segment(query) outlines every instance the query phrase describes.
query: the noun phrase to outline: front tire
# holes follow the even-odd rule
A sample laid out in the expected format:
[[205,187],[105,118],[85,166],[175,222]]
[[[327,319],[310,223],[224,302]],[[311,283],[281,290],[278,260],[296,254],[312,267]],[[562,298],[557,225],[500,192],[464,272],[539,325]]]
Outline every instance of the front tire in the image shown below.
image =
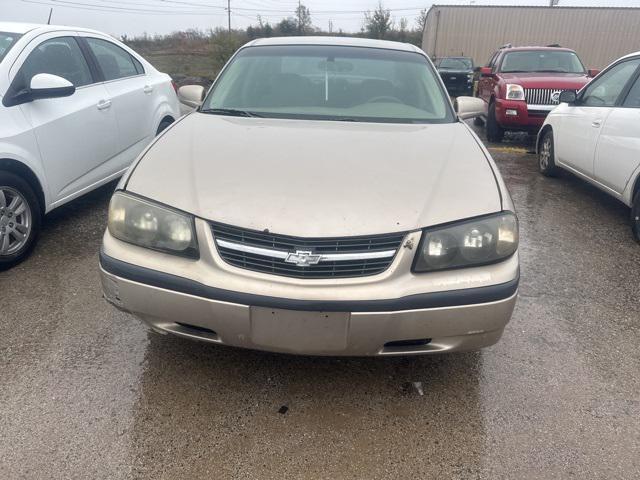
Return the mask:
[[638,191],[635,196],[634,202],[632,206],[631,214],[632,230],[635,240],[640,244],[640,191]]
[[538,154],[538,164],[540,173],[546,176],[551,177],[558,175],[558,168],[555,163],[553,131],[551,129],[547,129],[542,136]]
[[158,127],[156,134],[156,136],[163,132],[163,131],[173,123],[173,120],[166,119],[162,121]]
[[5,270],[19,263],[28,257],[36,243],[41,228],[41,209],[36,194],[30,185],[20,177],[12,173],[0,171],[0,271]]
[[495,103],[491,103],[489,106],[487,119],[486,124],[486,132],[488,141],[494,143],[499,143],[503,141],[504,135],[504,130],[498,123],[496,117],[495,107]]

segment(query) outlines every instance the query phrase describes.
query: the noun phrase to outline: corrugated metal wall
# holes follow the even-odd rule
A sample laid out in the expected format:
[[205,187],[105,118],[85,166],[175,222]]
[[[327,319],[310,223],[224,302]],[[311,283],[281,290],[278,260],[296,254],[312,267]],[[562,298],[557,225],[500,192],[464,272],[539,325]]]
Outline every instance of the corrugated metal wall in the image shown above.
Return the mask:
[[429,10],[423,36],[422,49],[433,58],[451,55],[463,55],[472,57],[477,65],[484,65],[490,56],[499,46],[509,43],[518,46],[558,44],[576,50],[587,68],[602,68],[621,56],[640,50],[640,8],[507,7],[459,6],[434,6]]

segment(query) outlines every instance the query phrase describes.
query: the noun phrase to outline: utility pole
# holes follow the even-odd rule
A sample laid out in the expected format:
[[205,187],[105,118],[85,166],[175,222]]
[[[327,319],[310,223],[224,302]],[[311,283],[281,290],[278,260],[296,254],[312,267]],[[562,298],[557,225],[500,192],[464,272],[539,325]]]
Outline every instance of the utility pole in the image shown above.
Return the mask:
[[228,17],[228,31],[231,32],[231,18],[230,1],[232,0],[227,0],[228,6],[227,5]]
[[298,34],[300,35],[302,34],[301,13],[301,0],[298,0],[298,11],[297,9],[298,17]]

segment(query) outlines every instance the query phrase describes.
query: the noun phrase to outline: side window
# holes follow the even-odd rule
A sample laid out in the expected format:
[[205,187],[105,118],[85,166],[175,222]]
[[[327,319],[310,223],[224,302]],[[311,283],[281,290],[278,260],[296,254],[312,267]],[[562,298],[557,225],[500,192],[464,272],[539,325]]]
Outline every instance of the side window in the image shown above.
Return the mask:
[[636,108],[640,108],[640,77],[638,77],[629,92],[623,104],[624,107]]
[[143,65],[134,57],[133,56],[131,57],[135,67],[138,74],[144,74],[145,72]]
[[60,76],[72,83],[76,88],[93,83],[92,77],[87,63],[74,37],[60,37],[45,41],[36,47],[29,55],[23,64],[18,75],[22,76],[22,81],[25,86],[29,85],[31,78],[37,74],[44,73]]
[[496,63],[496,62],[499,52],[495,52],[489,60],[487,64],[487,67],[494,68]]
[[116,45],[108,41],[100,39],[87,37],[86,40],[90,48],[94,54],[106,80],[113,80],[138,75],[138,70],[131,55],[123,49]]
[[581,96],[580,102],[582,105],[600,107],[610,107],[615,106],[616,102],[624,88],[631,78],[640,64],[640,59],[634,59],[617,64],[587,86],[584,92]]

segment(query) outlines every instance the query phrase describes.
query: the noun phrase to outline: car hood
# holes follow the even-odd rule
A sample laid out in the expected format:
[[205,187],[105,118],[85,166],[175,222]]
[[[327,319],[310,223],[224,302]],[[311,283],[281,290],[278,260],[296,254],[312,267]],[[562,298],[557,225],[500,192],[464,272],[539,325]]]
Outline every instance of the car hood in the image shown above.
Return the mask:
[[440,69],[439,67],[438,72],[441,74],[472,74],[474,70],[461,70],[455,69],[457,70],[449,69]]
[[304,237],[351,236],[407,231],[502,210],[501,197],[492,168],[473,135],[464,124],[386,124],[228,117],[198,113],[193,113],[174,125],[148,151],[128,179],[127,190],[207,219],[246,228]]
[[514,73],[510,74],[502,73],[500,75],[506,83],[512,83],[521,85],[525,88],[539,88],[563,90],[579,90],[592,79],[585,74],[565,73]]

